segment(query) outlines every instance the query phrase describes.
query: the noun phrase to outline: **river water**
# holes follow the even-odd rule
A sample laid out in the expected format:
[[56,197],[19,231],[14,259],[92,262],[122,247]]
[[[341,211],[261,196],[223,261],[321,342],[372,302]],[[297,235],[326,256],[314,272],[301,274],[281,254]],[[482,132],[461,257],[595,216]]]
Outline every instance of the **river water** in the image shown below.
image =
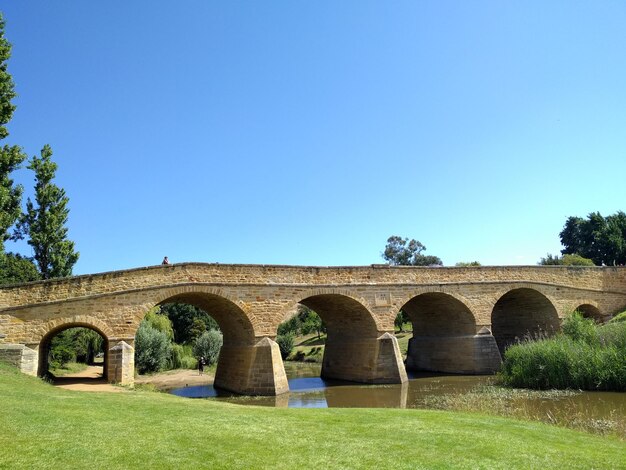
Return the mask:
[[[381,408],[451,408],[440,398],[464,398],[473,396],[475,400],[488,402],[489,396],[475,394],[475,390],[490,390],[486,386],[494,382],[493,376],[473,376],[430,374],[410,374],[408,383],[400,385],[366,385],[321,379],[319,375],[321,368],[319,364],[285,362],[285,368],[289,381],[290,392],[276,397],[245,397],[217,390],[210,386],[193,386],[175,389],[170,392],[179,396],[193,398],[205,398],[239,404],[266,406],[301,408],[350,407]],[[515,407],[518,416],[558,423],[575,420],[586,420],[593,426],[602,426],[606,423],[619,431],[626,421],[626,393],[598,392],[512,392],[504,400],[499,397],[492,407],[497,414],[508,414],[508,407]],[[494,409],[500,407],[500,412]]]

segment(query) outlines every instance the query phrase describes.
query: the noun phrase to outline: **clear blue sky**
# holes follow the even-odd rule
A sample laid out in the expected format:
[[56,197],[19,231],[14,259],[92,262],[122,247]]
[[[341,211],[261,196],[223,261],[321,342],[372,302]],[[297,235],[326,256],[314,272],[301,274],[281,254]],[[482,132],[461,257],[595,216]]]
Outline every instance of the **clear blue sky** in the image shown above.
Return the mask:
[[[19,144],[32,156],[49,142],[59,165],[56,181],[70,196],[69,236],[82,254],[74,270],[78,274],[157,264],[167,254],[172,262],[190,261],[232,263],[325,265],[363,265],[382,262],[381,253],[390,234],[418,239],[447,265],[478,259],[482,264],[534,264],[544,255],[561,250],[558,234],[568,216],[600,211],[604,216],[626,208],[626,3],[617,1],[584,2],[568,1],[339,1],[184,1],[0,1],[13,51],[9,64],[19,96],[7,143]],[[16,177],[32,195],[32,173],[22,169]],[[7,249],[30,254],[28,246],[8,244]]]

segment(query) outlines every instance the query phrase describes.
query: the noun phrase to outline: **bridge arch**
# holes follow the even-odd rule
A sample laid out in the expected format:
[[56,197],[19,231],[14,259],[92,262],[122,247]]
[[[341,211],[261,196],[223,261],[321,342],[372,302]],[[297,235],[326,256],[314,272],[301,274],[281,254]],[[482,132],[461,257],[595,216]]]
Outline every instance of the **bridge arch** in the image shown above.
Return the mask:
[[493,307],[492,314],[492,330],[501,354],[503,354],[507,347],[527,335],[534,337],[553,334],[560,329],[560,320],[556,308],[548,297],[535,288],[523,287],[510,290],[500,297]]
[[[407,380],[396,338],[388,333],[382,333],[377,320],[365,303],[349,293],[326,289],[315,289],[300,295],[297,302],[315,311],[325,324],[327,333],[322,364],[321,377],[365,383],[401,383]],[[282,316],[286,320],[294,314],[296,304],[292,304],[288,314]]]
[[589,318],[593,320],[597,323],[604,323],[604,317],[597,306],[590,303],[585,303],[578,306],[575,310],[581,313],[585,318]]
[[236,303],[218,289],[203,289],[199,286],[194,288],[187,287],[168,289],[158,295],[154,304],[156,306],[169,303],[183,303],[192,305],[206,312],[218,323],[224,338],[224,346],[250,345],[254,344],[255,334],[254,326],[248,314]]
[[313,293],[299,300],[299,303],[315,311],[326,325],[328,337],[332,339],[338,335],[345,338],[362,337],[374,337],[378,335],[378,325],[371,312],[362,302],[351,296],[344,293],[328,292],[321,293]]
[[229,299],[220,289],[203,286],[186,286],[164,290],[158,297],[155,305],[170,303],[182,303],[192,305],[206,312],[217,322],[223,335],[223,344],[219,355],[214,382],[215,387],[236,392],[257,395],[275,395],[289,390],[287,380],[277,344],[267,337],[260,340],[255,335],[254,312],[247,312],[233,300]]
[[442,292],[426,292],[417,295],[408,300],[401,308],[409,317],[413,326],[413,336],[447,336],[472,335],[476,333],[476,324],[475,317],[470,309],[463,301],[451,294]]
[[409,342],[406,363],[407,370],[457,373],[491,373],[499,367],[500,358],[494,338],[488,331],[477,334],[476,319],[470,308],[460,299],[449,293],[432,291],[419,294],[407,301],[401,308],[409,317],[413,326],[413,336]]
[[103,365],[103,378],[108,379],[108,374],[107,367],[109,358],[108,355],[110,338],[112,337],[112,333],[111,328],[100,320],[86,316],[76,316],[68,318],[56,319],[45,324],[39,340],[37,375],[41,377],[48,375],[50,358],[49,358],[52,341],[55,336],[64,331],[73,328],[84,328],[97,332],[103,339],[104,362]]

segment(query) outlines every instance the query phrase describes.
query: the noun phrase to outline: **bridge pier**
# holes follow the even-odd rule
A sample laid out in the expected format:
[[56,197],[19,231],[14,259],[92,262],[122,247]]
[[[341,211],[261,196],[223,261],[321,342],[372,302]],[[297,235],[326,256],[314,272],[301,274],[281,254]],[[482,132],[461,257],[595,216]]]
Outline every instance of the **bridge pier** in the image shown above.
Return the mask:
[[470,374],[491,374],[500,369],[501,357],[494,337],[487,328],[482,328],[478,334],[474,335],[448,336],[418,336],[410,338],[406,362],[406,370]]
[[[134,347],[125,341],[119,341],[113,346],[109,348],[107,356],[106,372],[106,376],[109,382],[121,385],[133,386],[134,382]],[[128,340],[132,343],[135,341]]]
[[279,395],[289,390],[288,383],[278,344],[269,338],[265,337],[252,346],[224,345],[221,349],[214,383],[215,387],[246,395]]
[[29,375],[36,376],[39,359],[39,355],[37,347],[31,348],[26,345],[20,344],[0,344],[0,360],[2,360],[17,367],[22,373]]
[[321,374],[323,378],[344,380],[372,384],[380,384],[403,383],[408,381],[396,337],[389,333],[385,333],[377,338],[340,338],[334,339],[330,334],[326,342]]

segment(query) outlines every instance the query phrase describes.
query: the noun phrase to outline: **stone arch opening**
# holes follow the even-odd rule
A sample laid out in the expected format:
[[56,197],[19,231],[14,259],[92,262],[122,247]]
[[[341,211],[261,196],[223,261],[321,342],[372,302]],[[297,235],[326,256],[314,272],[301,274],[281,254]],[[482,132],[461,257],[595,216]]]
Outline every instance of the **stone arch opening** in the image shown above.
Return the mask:
[[604,322],[604,317],[601,313],[599,309],[593,305],[589,304],[583,304],[578,306],[575,310],[581,313],[585,318],[589,318],[600,324]]
[[[317,314],[323,323],[326,335],[320,377],[327,379],[335,379],[367,383],[398,383],[406,381],[406,374],[402,365],[398,347],[394,337],[380,332],[376,320],[367,307],[351,296],[339,293],[317,293],[303,298],[299,303]],[[285,319],[292,317],[297,313],[293,311]]]
[[[59,359],[56,355],[76,354],[75,358],[80,360],[90,366],[87,372],[74,380],[77,381],[91,381],[101,379],[108,380],[109,338],[101,329],[89,323],[79,322],[70,322],[52,327],[42,338],[39,344],[39,357],[37,375],[41,377],[51,377],[58,383],[72,381],[67,378],[54,377],[50,371],[51,364]],[[63,344],[55,344],[63,332],[67,338],[63,338]],[[80,355],[85,355],[84,361]]]
[[224,346],[250,345],[253,344],[255,335],[253,326],[250,320],[246,314],[241,308],[231,301],[223,297],[216,294],[200,292],[191,292],[174,295],[160,301],[157,305],[173,304],[177,303],[191,305],[205,312],[216,321],[224,336]]
[[510,291],[503,295],[496,303],[492,311],[492,330],[501,354],[503,355],[506,348],[515,342],[526,337],[538,337],[543,335],[550,336],[560,329],[560,322],[556,308],[548,298],[538,291],[530,288],[519,288]]
[[413,326],[413,336],[409,341],[406,362],[406,370],[452,373],[464,373],[475,374],[492,373],[499,367],[500,359],[495,340],[488,330],[477,333],[474,314],[465,303],[451,295],[439,292],[430,292],[415,296],[402,306],[401,310],[407,314]]
[[432,292],[419,295],[408,301],[401,309],[406,312],[412,324],[414,336],[437,337],[468,335],[473,335],[477,332],[474,316],[468,307],[462,302],[449,294]]
[[[248,313],[232,301],[219,293],[199,291],[185,292],[169,292],[163,295],[155,305],[160,306],[171,304],[182,304],[195,307],[210,316],[218,326],[222,334],[223,342],[217,358],[217,365],[213,382],[214,388],[252,395],[276,395],[287,390],[287,382],[278,350],[278,345],[269,338],[256,338],[254,323],[254,312]],[[193,361],[195,366],[199,357],[194,357]],[[278,361],[275,360],[278,353]]]
[[356,338],[377,335],[377,326],[372,315],[366,307],[356,300],[345,295],[339,294],[320,294],[308,297],[300,301],[299,303],[309,308],[318,314],[322,320],[326,328],[328,340],[334,340],[338,337],[345,338]]

